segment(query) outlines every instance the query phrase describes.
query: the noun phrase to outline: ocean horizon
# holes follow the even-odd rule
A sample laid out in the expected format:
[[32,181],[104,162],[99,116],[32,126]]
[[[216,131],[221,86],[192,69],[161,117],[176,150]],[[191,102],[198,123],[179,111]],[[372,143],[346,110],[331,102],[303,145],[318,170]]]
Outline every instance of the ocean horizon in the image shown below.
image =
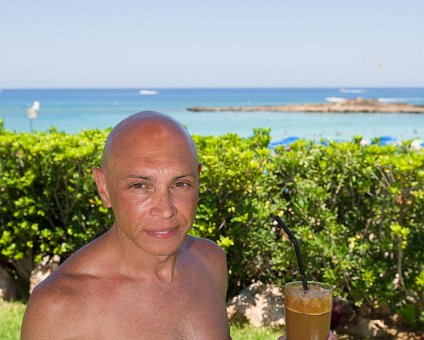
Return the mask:
[[252,136],[254,128],[270,128],[272,139],[276,140],[292,136],[308,139],[350,140],[355,136],[360,135],[367,139],[389,136],[399,141],[424,138],[424,114],[388,113],[316,113],[294,112],[189,112],[186,108],[197,106],[220,107],[227,106],[252,106],[321,103],[331,100],[356,98],[377,99],[382,102],[403,102],[418,105],[424,105],[424,88],[413,87],[407,88],[368,88],[364,87],[328,88],[290,88],[148,88],[88,89],[1,89],[0,94],[0,117],[4,122],[4,129],[20,132],[31,131],[27,111],[35,101],[41,103],[36,119],[32,120],[32,129],[39,131],[46,131],[53,127],[69,133],[77,133],[86,129],[104,129],[112,127],[124,118],[136,112],[147,110],[152,110],[171,115],[187,127],[190,133],[205,135],[221,135],[227,133],[236,133],[243,137]]

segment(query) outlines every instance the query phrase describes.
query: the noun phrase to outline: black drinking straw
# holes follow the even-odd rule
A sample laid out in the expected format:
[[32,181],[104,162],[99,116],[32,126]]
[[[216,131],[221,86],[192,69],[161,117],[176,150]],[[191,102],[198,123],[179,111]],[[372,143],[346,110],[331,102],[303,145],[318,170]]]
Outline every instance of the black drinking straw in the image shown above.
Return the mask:
[[309,290],[306,279],[302,261],[300,252],[297,240],[293,233],[291,231],[281,218],[277,215],[276,217],[275,215],[275,220],[279,226],[283,229],[288,236],[294,247],[296,255],[298,265],[304,290],[306,291]]

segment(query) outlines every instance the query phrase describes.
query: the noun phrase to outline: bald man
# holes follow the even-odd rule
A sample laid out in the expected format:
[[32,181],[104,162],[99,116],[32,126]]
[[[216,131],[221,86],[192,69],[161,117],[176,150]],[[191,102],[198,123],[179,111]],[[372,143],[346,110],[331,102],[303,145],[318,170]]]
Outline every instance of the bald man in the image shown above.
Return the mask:
[[114,128],[108,137],[105,145],[101,167],[92,171],[103,204],[114,211],[115,222],[107,232],[76,252],[47,279],[35,288],[30,298],[22,325],[21,338],[25,340],[40,339],[104,339],[221,340],[230,339],[226,308],[227,270],[225,254],[214,242],[188,235],[194,220],[198,197],[198,181],[200,169],[197,159],[195,146],[189,134],[180,124],[168,116],[153,112],[142,112],[126,118]]

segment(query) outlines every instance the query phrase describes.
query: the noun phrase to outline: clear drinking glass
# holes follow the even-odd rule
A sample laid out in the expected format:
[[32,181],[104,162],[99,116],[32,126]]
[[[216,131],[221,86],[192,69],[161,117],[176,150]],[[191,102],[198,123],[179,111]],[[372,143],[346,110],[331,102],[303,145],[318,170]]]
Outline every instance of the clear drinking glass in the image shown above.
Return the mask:
[[327,340],[330,328],[332,305],[332,292],[334,287],[328,284],[318,282],[308,281],[308,286],[309,290],[305,291],[301,281],[296,281],[285,284],[285,307],[286,329],[287,340]]

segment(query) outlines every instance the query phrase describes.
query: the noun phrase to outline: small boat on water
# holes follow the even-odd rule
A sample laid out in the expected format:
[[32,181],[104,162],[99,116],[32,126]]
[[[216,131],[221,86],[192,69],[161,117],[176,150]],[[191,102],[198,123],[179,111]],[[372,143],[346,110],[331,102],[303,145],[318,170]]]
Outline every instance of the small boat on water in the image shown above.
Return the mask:
[[346,93],[364,93],[365,91],[366,90],[358,89],[349,89],[343,88],[339,90],[341,91],[339,92]]
[[340,97],[330,96],[332,97],[328,97],[324,98],[327,99],[325,100],[331,103],[342,103],[346,101],[346,99]]
[[159,92],[160,91],[150,90],[140,90],[139,93],[141,95],[157,95]]

